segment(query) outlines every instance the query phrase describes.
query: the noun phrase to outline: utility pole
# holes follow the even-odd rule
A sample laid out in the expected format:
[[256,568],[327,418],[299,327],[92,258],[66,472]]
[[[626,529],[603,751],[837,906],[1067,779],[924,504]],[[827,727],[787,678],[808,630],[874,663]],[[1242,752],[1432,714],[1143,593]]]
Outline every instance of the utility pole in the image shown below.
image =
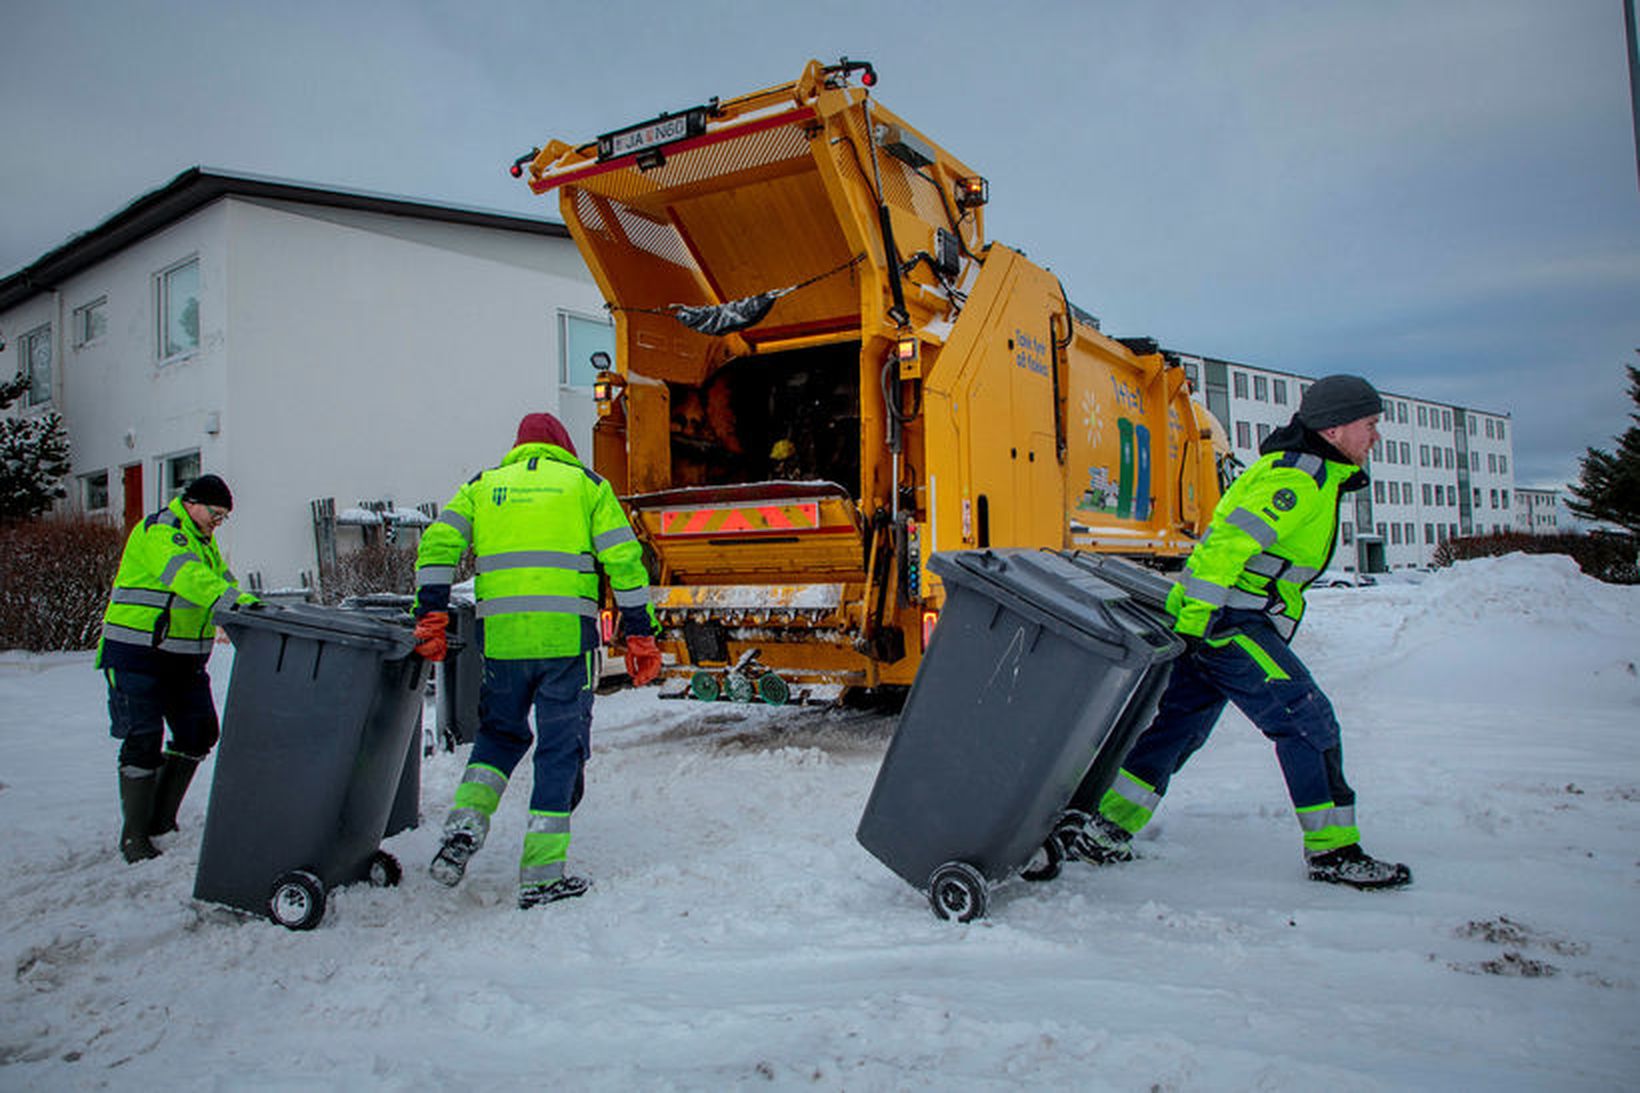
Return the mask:
[[1631,87],[1631,115],[1634,127],[1637,162],[1637,184],[1640,184],[1640,52],[1637,52],[1637,31],[1635,17],[1635,0],[1624,0],[1624,16]]

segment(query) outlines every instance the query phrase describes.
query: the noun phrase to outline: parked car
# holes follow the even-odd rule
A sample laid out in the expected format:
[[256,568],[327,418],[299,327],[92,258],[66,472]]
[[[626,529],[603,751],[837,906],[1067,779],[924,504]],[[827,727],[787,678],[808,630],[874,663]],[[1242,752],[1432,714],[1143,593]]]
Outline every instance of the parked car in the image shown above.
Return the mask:
[[1373,575],[1352,570],[1329,568],[1314,582],[1315,586],[1340,588],[1353,587],[1364,587],[1376,585],[1377,581]]

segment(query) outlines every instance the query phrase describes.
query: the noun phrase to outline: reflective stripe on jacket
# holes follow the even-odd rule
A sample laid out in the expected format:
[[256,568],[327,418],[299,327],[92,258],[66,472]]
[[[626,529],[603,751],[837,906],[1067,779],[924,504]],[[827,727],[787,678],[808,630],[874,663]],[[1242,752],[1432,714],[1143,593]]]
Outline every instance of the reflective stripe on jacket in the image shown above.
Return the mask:
[[1326,568],[1334,548],[1341,494],[1364,486],[1367,477],[1357,467],[1302,450],[1273,451],[1258,460],[1232,484],[1216,508],[1209,530],[1187,561],[1184,581],[1174,589],[1168,604],[1176,617],[1177,632],[1201,637],[1208,633],[1221,608],[1265,610],[1281,636],[1290,639],[1305,611],[1304,589]]
[[125,546],[105,613],[97,666],[155,672],[202,665],[212,651],[215,635],[214,610],[233,605],[242,595],[214,540],[203,535],[187,514],[181,499],[173,499],[166,508],[150,515],[133,528]]
[[653,634],[656,628],[640,546],[611,487],[562,448],[541,442],[514,447],[499,466],[482,473],[456,491],[437,519],[422,535],[417,561],[417,611],[446,610],[456,565],[469,546],[475,553],[477,614],[483,623],[485,657],[510,660],[570,656],[583,652],[599,611],[599,568],[607,575],[628,634]]

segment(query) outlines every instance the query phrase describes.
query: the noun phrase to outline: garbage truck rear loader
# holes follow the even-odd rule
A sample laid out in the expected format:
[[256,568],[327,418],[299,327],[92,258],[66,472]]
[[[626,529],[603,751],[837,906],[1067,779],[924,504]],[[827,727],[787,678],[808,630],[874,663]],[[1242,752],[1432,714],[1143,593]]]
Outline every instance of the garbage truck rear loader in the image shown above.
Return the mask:
[[793,684],[824,683],[856,687],[910,684],[944,595],[925,565],[934,551],[987,546],[1075,547],[1154,559],[1182,559],[1204,530],[1220,492],[1209,413],[1190,399],[1184,369],[1150,342],[1113,340],[1069,300],[1055,275],[985,235],[986,180],[872,98],[870,65],[846,60],[830,67],[813,61],[793,83],[670,113],[575,146],[555,141],[519,163],[537,194],[558,190],[561,213],[614,314],[616,361],[599,376],[593,464],[625,500],[651,561],[669,675],[690,677],[694,693],[785,700]]

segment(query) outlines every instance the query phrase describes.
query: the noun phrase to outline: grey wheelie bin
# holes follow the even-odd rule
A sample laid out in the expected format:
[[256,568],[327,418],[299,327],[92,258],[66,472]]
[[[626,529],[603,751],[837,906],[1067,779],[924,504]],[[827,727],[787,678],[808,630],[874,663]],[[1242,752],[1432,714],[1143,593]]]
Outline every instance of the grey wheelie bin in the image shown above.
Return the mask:
[[1151,703],[1182,644],[1163,620],[1124,591],[1061,553],[1025,550],[977,550],[934,555],[928,565],[944,582],[947,600],[857,829],[859,843],[902,878],[926,894],[936,915],[965,922],[984,915],[989,887],[1024,869],[1035,880],[1056,875],[1063,852],[1054,832],[1071,800],[1106,749],[1131,745],[1130,725],[1141,718],[1135,704]]
[[475,606],[471,601],[453,599],[449,605],[448,654],[437,670],[435,721],[440,744],[446,751],[453,751],[458,745],[474,743],[479,724],[479,696],[483,673],[483,652]]
[[358,880],[393,886],[402,876],[397,861],[380,849],[419,729],[427,664],[413,653],[414,639],[408,616],[394,622],[368,612],[312,606],[276,610],[235,610],[217,616],[236,648],[194,888],[194,897],[267,916],[290,929],[312,929],[322,919],[328,890]]
[[[1097,810],[1099,802],[1114,782],[1122,762],[1136,740],[1153,719],[1170,674],[1171,659],[1167,670],[1150,673],[1141,683],[1068,805],[1067,810],[1077,827],[1084,816]],[[1171,631],[1174,619],[1165,605],[1176,582],[1157,571],[1119,557],[1068,550],[1063,556],[1129,595],[1136,607],[1149,613],[1159,625]]]

